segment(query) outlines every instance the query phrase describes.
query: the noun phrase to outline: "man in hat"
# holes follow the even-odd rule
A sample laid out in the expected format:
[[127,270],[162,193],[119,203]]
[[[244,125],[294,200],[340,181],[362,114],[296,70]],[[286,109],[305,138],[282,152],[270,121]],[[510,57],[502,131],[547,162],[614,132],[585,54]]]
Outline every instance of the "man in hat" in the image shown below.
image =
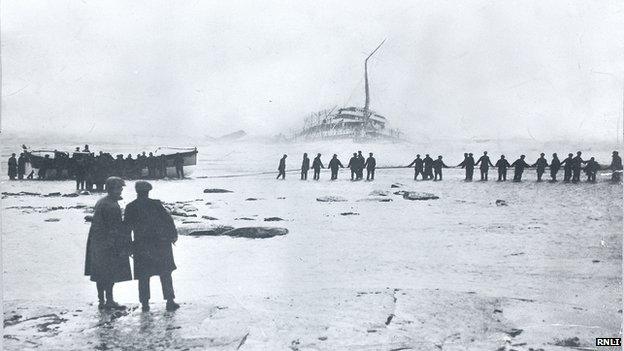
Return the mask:
[[556,177],[561,165],[561,162],[558,158],[557,152],[552,154],[552,159],[550,165],[551,182],[555,182],[557,181]]
[[491,162],[489,156],[487,155],[487,151],[484,151],[483,154],[476,163],[475,165],[480,165],[480,180],[483,181],[487,181],[488,179],[488,175],[489,167],[494,167],[494,166]]
[[285,174],[286,164],[285,164],[287,156],[285,153],[282,158],[280,160],[278,167],[278,175],[276,179],[280,179],[281,176],[282,180],[286,179],[285,178]]
[[313,171],[314,169],[313,179],[315,180],[319,180],[320,176],[320,169],[322,168],[324,169],[325,167],[320,159],[321,155],[319,152],[316,157],[314,159],[312,165]]
[[434,176],[433,180],[436,181],[441,181],[442,179],[442,168],[450,168],[443,162],[441,154],[439,155],[437,159],[433,161]]
[[413,164],[414,168],[414,180],[417,180],[418,175],[421,174],[424,181],[425,177],[425,176],[423,172],[423,161],[420,156],[420,154],[417,154],[416,159],[410,163],[407,167],[410,168]]
[[621,175],[623,167],[622,160],[617,151],[613,151],[612,156],[612,161],[609,167],[609,168],[612,172],[612,176],[611,180],[614,182],[620,182],[621,180]]
[[506,181],[507,169],[507,168],[511,166],[507,160],[505,159],[505,155],[501,155],[500,159],[499,159],[495,165],[497,167],[498,173],[498,177],[497,181]]
[[358,176],[358,162],[359,164],[357,153],[353,153],[353,157],[351,157],[349,162],[346,168],[350,168],[351,174],[351,180],[357,180]]
[[25,174],[25,170],[27,159],[24,153],[21,153],[17,161],[18,165],[18,179],[21,180],[23,179]]
[[511,167],[514,167],[514,177],[513,181],[516,182],[521,182],[524,169],[530,167],[525,161],[525,155],[521,155],[520,158],[515,161],[511,164]]
[[143,311],[149,311],[150,287],[149,282],[151,276],[158,275],[160,279],[164,298],[167,302],[166,307],[167,311],[172,311],[181,307],[174,301],[175,297],[173,287],[171,274],[176,268],[171,245],[176,242],[178,237],[174,222],[170,215],[159,200],[149,198],[149,192],[153,187],[148,181],[136,181],[135,188],[138,198],[127,205],[124,213],[125,223],[134,234],[133,248],[134,278],[138,280],[139,296]]
[[537,160],[531,167],[537,167],[537,181],[540,182],[542,181],[542,177],[548,164],[547,160],[545,158],[545,153],[541,153],[539,158]]
[[366,160],[364,165],[367,171],[367,181],[370,180],[374,180],[374,177],[376,165],[376,160],[373,156],[373,153],[369,153],[369,157]]
[[125,183],[120,177],[109,177],[106,181],[106,187],[108,194],[96,202],[93,218],[89,232],[87,243],[85,266],[85,275],[90,276],[90,280],[96,282],[99,302],[98,309],[126,309],[113,300],[113,285],[117,282],[127,281],[132,279],[129,260],[131,240],[130,233],[122,222],[122,213],[118,201],[122,199],[121,194]]
[[301,180],[307,180],[307,177],[310,166],[310,161],[307,153],[304,153],[301,167]]
[[338,172],[339,168],[344,168],[344,167],[338,158],[336,154],[334,154],[329,162],[328,167],[331,171],[331,180],[336,180],[338,176]]
[[434,160],[428,155],[430,154],[426,154],[423,160],[424,169],[423,174],[423,180],[429,180],[434,179],[433,168],[433,164]]
[[15,180],[16,177],[18,172],[18,166],[17,162],[16,155],[17,154],[13,153],[12,154],[8,161],[8,175],[10,179],[11,180]]

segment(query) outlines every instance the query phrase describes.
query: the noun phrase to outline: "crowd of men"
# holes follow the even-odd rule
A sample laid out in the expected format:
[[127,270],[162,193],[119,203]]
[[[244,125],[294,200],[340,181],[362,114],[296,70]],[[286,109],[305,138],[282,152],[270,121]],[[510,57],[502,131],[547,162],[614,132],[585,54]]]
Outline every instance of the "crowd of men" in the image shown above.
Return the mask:
[[[547,167],[550,172],[550,182],[556,182],[559,171],[563,169],[563,182],[581,182],[581,172],[585,173],[588,182],[595,182],[597,173],[600,169],[608,169],[612,171],[612,180],[616,182],[621,181],[622,165],[622,160],[617,151],[613,151],[611,164],[605,167],[601,165],[592,157],[586,160],[582,159],[582,152],[578,151],[576,155],[569,153],[567,158],[560,160],[557,153],[553,153],[549,163],[543,152],[532,165],[526,162],[526,156],[522,155],[511,164],[502,154],[494,165],[485,150],[476,162],[472,153],[464,153],[464,160],[455,167],[465,169],[465,181],[473,181],[475,167],[480,170],[480,181],[487,181],[490,167],[497,169],[498,177],[497,181],[506,181],[508,169],[513,169],[513,182],[521,182],[525,168],[536,168],[537,181],[541,182]],[[441,181],[443,176],[442,168],[451,168],[444,163],[442,155],[433,160],[427,153],[423,159],[419,153],[414,160],[407,167],[414,167],[414,179]],[[363,172],[365,168],[367,172],[366,180],[374,180],[376,165],[376,161],[371,152],[366,160],[360,150],[351,157],[347,166],[351,172],[351,181],[363,180]],[[301,168],[301,180],[307,180],[308,171],[312,168],[314,172],[313,179],[318,181],[320,177],[320,170],[325,168],[321,159],[321,153],[317,154],[310,167],[310,160],[307,153],[304,153]],[[331,180],[337,180],[339,168],[345,168],[335,153],[327,166],[331,171]],[[287,155],[283,155],[279,162],[277,179],[285,179]]]
[[[147,154],[143,152],[134,158],[130,153],[124,158],[122,154],[118,154],[114,159],[111,154],[100,151],[97,155],[89,150],[89,145],[85,145],[82,151],[77,146],[71,158],[67,153],[54,151],[54,158],[50,158],[49,154],[45,155],[38,166],[37,179],[42,180],[70,178],[76,180],[76,190],[103,191],[106,179],[112,176],[120,177],[126,179],[154,179],[165,178],[167,174],[166,170],[167,164],[165,155],[155,155],[151,152]],[[8,175],[11,180],[34,179],[35,175],[34,169],[26,176],[26,164],[32,162],[24,151],[17,159],[14,152],[8,161]],[[174,159],[174,163],[177,178],[184,178],[184,158],[178,153]],[[147,175],[143,174],[147,169]]]

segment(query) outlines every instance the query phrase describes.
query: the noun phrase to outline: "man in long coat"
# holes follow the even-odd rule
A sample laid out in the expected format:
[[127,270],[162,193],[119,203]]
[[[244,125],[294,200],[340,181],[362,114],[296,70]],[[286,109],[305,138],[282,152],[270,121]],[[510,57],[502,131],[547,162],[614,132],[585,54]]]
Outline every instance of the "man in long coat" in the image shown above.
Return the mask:
[[168,311],[176,310],[180,306],[174,301],[175,297],[173,287],[171,274],[176,268],[171,245],[177,241],[178,235],[172,218],[159,200],[149,198],[149,192],[152,188],[151,184],[145,181],[136,181],[135,188],[138,198],[127,205],[124,214],[125,225],[134,232],[133,250],[134,272],[134,278],[138,280],[139,290],[139,297],[143,311],[149,311],[150,288],[149,281],[151,276],[158,275],[160,279],[164,298],[167,302],[166,307]]
[[569,153],[567,158],[563,160],[559,165],[564,167],[564,182],[570,182],[572,175],[572,170],[574,166],[573,154]]
[[285,178],[285,172],[286,166],[285,162],[286,162],[287,155],[284,154],[282,158],[280,160],[278,167],[278,174],[276,179],[280,179],[281,176],[282,180],[286,179]]
[[424,181],[425,176],[423,173],[423,160],[420,158],[420,154],[417,154],[416,159],[415,159],[406,167],[410,168],[408,167],[414,166],[414,180],[417,180],[418,175],[421,174]]
[[366,160],[364,165],[367,171],[367,180],[374,180],[375,171],[376,167],[376,160],[373,156],[373,153],[369,153],[369,157]]
[[424,159],[423,160],[424,169],[423,174],[423,179],[425,180],[429,180],[434,179],[433,170],[433,164],[434,160],[428,155],[430,154],[426,154]]
[[494,167],[494,166],[491,162],[489,156],[487,156],[487,151],[484,151],[483,154],[476,163],[476,165],[480,165],[480,180],[482,181],[486,181],[488,180],[488,176],[489,166]]
[[582,159],[581,155],[582,155],[581,151],[578,151],[576,156],[573,159],[572,168],[573,174],[572,181],[575,182],[579,182],[580,180],[581,171],[582,167],[583,164],[588,163]]
[[550,168],[551,182],[555,182],[557,181],[556,177],[561,165],[561,161],[558,158],[557,152],[552,154],[552,159],[550,164]]
[[16,155],[14,152],[10,158],[9,157],[8,164],[8,175],[10,178],[10,180],[15,180],[16,177],[18,172],[18,166],[17,162]]
[[336,180],[338,176],[338,172],[339,168],[344,168],[344,167],[338,158],[336,154],[334,154],[332,158],[329,162],[328,167],[331,171],[331,180]]
[[358,164],[359,162],[358,158],[357,153],[353,153],[353,157],[351,157],[347,166],[347,168],[350,168],[351,174],[351,180],[357,180],[358,178]]
[[539,158],[537,160],[531,167],[537,167],[537,181],[540,182],[542,181],[542,175],[543,175],[548,164],[547,160],[545,158],[545,153],[541,153]]
[[313,179],[315,180],[319,180],[320,176],[320,169],[322,168],[324,169],[325,167],[320,159],[321,155],[319,152],[316,157],[314,159],[312,165],[313,171],[314,169]]
[[96,203],[93,218],[89,232],[87,243],[85,266],[85,275],[90,276],[90,280],[96,282],[100,309],[122,309],[126,308],[113,300],[113,285],[117,282],[128,281],[132,279],[129,260],[131,240],[130,233],[123,223],[121,209],[118,203],[121,198],[122,189],[125,184],[121,178],[115,177],[109,177],[106,181],[106,187],[108,194]]
[[18,166],[18,179],[21,180],[24,178],[26,166],[27,159],[24,153],[21,153],[17,160]]
[[307,177],[310,166],[310,161],[307,153],[304,153],[302,162],[301,171],[301,180],[307,180]]
[[498,180],[496,181],[506,181],[507,169],[507,168],[511,166],[507,160],[506,160],[504,155],[501,155],[500,159],[499,159],[495,165],[497,167],[498,173]]
[[363,179],[363,169],[364,171],[366,161],[362,153],[362,151],[358,151],[358,155],[357,157],[358,161],[357,166],[357,175],[356,179],[359,180]]
[[612,161],[609,167],[610,170],[612,170],[612,176],[611,180],[614,182],[620,182],[622,177],[621,176],[622,171],[623,167],[622,160],[617,151],[613,151],[612,156]]
[[521,155],[520,158],[515,161],[510,165],[515,168],[514,169],[514,177],[513,181],[516,182],[520,182],[522,178],[522,176],[524,169],[530,167],[530,165],[525,162],[525,155]]

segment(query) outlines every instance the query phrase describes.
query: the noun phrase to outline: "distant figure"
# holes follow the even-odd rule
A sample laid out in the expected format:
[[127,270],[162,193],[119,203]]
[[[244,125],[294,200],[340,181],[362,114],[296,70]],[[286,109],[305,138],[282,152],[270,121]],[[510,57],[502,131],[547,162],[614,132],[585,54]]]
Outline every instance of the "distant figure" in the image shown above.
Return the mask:
[[176,170],[176,174],[179,179],[181,179],[185,178],[184,173],[184,160],[183,156],[179,153],[176,153],[176,155],[174,159],[174,166]]
[[430,154],[426,154],[424,159],[423,160],[423,169],[424,167],[423,174],[423,180],[430,180],[434,177],[432,169],[433,169],[433,159],[428,155]]
[[486,181],[488,180],[488,176],[489,166],[494,167],[494,166],[491,162],[489,156],[487,156],[487,151],[484,151],[483,154],[476,163],[475,165],[479,165],[480,163],[480,180],[482,181]]
[[367,171],[367,176],[366,180],[374,180],[375,171],[376,165],[376,161],[374,157],[373,158],[373,153],[369,153],[369,157],[366,160],[364,165]]
[[621,176],[623,168],[622,160],[617,151],[613,151],[612,156],[612,161],[609,167],[609,168],[612,172],[612,179],[611,177],[612,182],[620,182],[622,178]]
[[25,174],[25,170],[27,159],[24,153],[20,153],[20,155],[17,161],[17,167],[18,179],[21,180],[23,179]]
[[580,181],[580,177],[582,166],[582,165],[586,163],[581,157],[582,152],[578,151],[576,156],[573,159],[573,163],[572,169],[573,173],[572,182],[576,182]]
[[365,163],[366,163],[364,156],[362,155],[362,151],[358,151],[358,157],[357,155],[358,160],[357,165],[357,180],[362,180],[363,178],[363,171],[365,167]]
[[286,179],[285,178],[286,160],[287,156],[285,153],[282,158],[280,160],[278,167],[278,172],[279,172],[276,179],[280,179],[281,176],[282,180]]
[[12,154],[8,161],[8,175],[10,179],[11,180],[15,180],[17,176],[18,170],[18,165],[15,152],[14,154],[13,152]]
[[561,162],[558,158],[557,153],[553,153],[552,155],[552,159],[550,164],[550,168],[551,182],[557,182],[556,176],[561,166]]
[[357,153],[353,153],[353,157],[351,157],[347,166],[347,168],[349,168],[351,172],[351,180],[356,180],[358,176],[358,165],[359,161],[358,158]]
[[134,279],[138,280],[139,290],[139,301],[141,302],[143,311],[149,311],[150,287],[149,282],[151,276],[158,275],[160,279],[164,298],[167,302],[166,311],[173,311],[180,307],[174,300],[175,298],[171,274],[176,268],[171,245],[177,241],[178,235],[173,219],[159,200],[149,198],[149,192],[152,188],[151,184],[145,181],[137,181],[135,187],[137,198],[126,206],[124,214],[125,223],[129,230],[134,232],[133,250],[134,272]]
[[167,176],[167,163],[166,156],[163,154],[157,157],[157,163],[161,177],[160,175],[160,178],[166,178]]
[[515,182],[519,182],[521,181],[523,172],[526,167],[531,167],[523,160],[525,159],[525,155],[521,155],[520,158],[515,161],[510,165],[515,168],[514,169],[514,177],[513,181]]
[[420,154],[417,154],[416,159],[415,159],[406,167],[410,168],[408,167],[414,166],[414,180],[417,180],[418,175],[422,173],[422,178],[423,180],[425,176],[423,173],[423,160],[420,158]]
[[86,164],[85,166],[86,161],[84,155],[73,155],[74,163],[74,171],[76,183],[76,190],[85,190],[85,186]]
[[342,164],[338,159],[336,154],[334,154],[328,165],[328,169],[329,167],[331,171],[331,180],[336,180],[338,176],[338,172],[339,168],[345,168]]
[[150,152],[146,162],[147,163],[148,173],[148,178],[153,179],[157,178],[156,177],[156,171],[155,158],[152,152]]
[[464,159],[458,166],[458,167],[465,168],[465,181],[472,181],[473,178],[474,166],[475,163],[471,153],[464,153]]
[[596,182],[596,175],[598,171],[599,169],[600,171],[600,165],[596,162],[594,157],[592,157],[586,162],[585,171],[585,172],[588,178],[587,177],[587,182]]
[[43,159],[40,167],[38,173],[38,179],[43,180],[47,179],[46,178],[46,174],[49,166],[50,166],[51,162],[50,156],[46,154]]
[[540,182],[542,181],[542,175],[543,175],[548,164],[547,160],[545,158],[545,153],[541,153],[539,158],[537,160],[531,167],[537,167],[537,181]]
[[324,169],[325,168],[320,158],[322,154],[318,153],[316,157],[314,159],[312,165],[313,171],[314,169],[313,179],[315,180],[319,180],[320,176],[320,169],[322,168]]
[[308,171],[310,167],[310,161],[307,153],[304,153],[301,167],[301,180],[307,180]]
[[126,309],[113,300],[113,283],[132,280],[129,259],[131,243],[131,235],[122,221],[122,213],[118,202],[121,198],[122,189],[125,184],[121,178],[111,177],[106,180],[106,187],[108,194],[97,202],[88,236],[85,263],[85,275],[90,276],[90,280],[96,282],[99,304],[98,309]]
[[497,167],[498,171],[498,180],[496,181],[506,181],[507,169],[507,168],[511,166],[507,160],[505,159],[505,155],[501,155],[500,159],[499,159],[495,165]]
[[90,152],[89,147],[89,145],[85,145],[83,150],[82,151],[82,152],[86,152],[88,153]]
[[567,158],[562,161],[560,165],[564,166],[564,182],[570,182],[572,175],[573,164],[574,162],[572,153],[569,153]]
[[434,171],[434,181],[442,180],[442,168],[450,168],[446,165],[445,165],[442,159],[442,156],[438,156],[438,158],[432,162],[432,164]]

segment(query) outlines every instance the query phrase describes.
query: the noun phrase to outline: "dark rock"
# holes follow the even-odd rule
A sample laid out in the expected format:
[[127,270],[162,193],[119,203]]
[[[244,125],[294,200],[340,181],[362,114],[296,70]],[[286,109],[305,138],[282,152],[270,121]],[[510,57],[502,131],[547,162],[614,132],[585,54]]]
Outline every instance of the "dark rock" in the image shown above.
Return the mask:
[[204,193],[232,193],[232,191],[224,189],[213,188],[211,189],[206,189],[205,188]]
[[263,219],[265,220],[263,221],[282,221],[285,220],[279,217],[268,217]]
[[592,263],[598,263],[601,261],[599,260],[592,260]]
[[345,202],[348,200],[344,198],[339,196],[324,196],[316,199],[316,201],[323,202]]
[[277,199],[281,200],[286,199],[286,197],[277,197]]
[[368,197],[370,198],[366,198],[357,200],[357,202],[389,202],[393,201],[392,198],[382,197]]
[[181,211],[175,209],[171,211],[171,215],[175,216],[184,217],[197,217],[197,215],[195,214],[191,214]]
[[435,195],[430,193],[420,192],[407,192],[403,194],[403,198],[409,200],[432,200],[439,199],[439,197]]
[[92,222],[93,218],[93,215],[86,215],[84,218],[85,221],[88,222]]
[[76,197],[81,196],[77,193],[70,193],[66,194],[63,194],[62,197]]
[[402,190],[398,191],[392,193],[395,195],[399,195],[402,196],[407,193],[408,193],[408,191]]
[[515,328],[508,331],[504,333],[506,333],[512,337],[515,337],[521,334],[524,331],[521,329],[515,329]]
[[185,220],[181,223],[186,224],[193,224],[202,223],[201,221]]
[[235,228],[234,227],[228,226],[215,226],[211,225],[209,226],[181,226],[178,230],[179,235],[198,236],[217,236],[222,234]]
[[496,206],[508,206],[508,205],[505,200],[497,199],[495,202]]
[[235,218],[235,220],[255,220],[254,218],[246,217],[239,217]]
[[261,199],[255,198],[249,197],[251,198],[246,198],[245,201],[257,201]]
[[58,222],[61,220],[58,218],[49,218],[44,220],[46,222]]
[[245,227],[241,228],[234,229],[222,234],[228,236],[250,238],[258,239],[265,238],[270,238],[276,236],[280,236],[288,234],[288,229],[284,228],[270,227]]
[[371,192],[370,191],[369,196],[387,196],[389,195],[389,191],[381,190],[375,190]]
[[205,215],[203,215],[202,218],[204,219],[213,221],[214,220],[218,220],[218,218],[213,217]]
[[403,184],[401,183],[395,183],[391,185],[391,188],[400,188],[406,185]]
[[355,215],[359,215],[359,213],[353,212],[342,212],[341,215],[344,216]]
[[59,192],[51,192],[53,193],[49,193],[45,195],[42,196],[46,197],[56,197],[61,196],[61,193]]
[[560,346],[575,347],[579,347],[581,346],[579,337],[573,337],[571,338],[567,338],[562,340],[556,339],[554,343],[554,345]]

